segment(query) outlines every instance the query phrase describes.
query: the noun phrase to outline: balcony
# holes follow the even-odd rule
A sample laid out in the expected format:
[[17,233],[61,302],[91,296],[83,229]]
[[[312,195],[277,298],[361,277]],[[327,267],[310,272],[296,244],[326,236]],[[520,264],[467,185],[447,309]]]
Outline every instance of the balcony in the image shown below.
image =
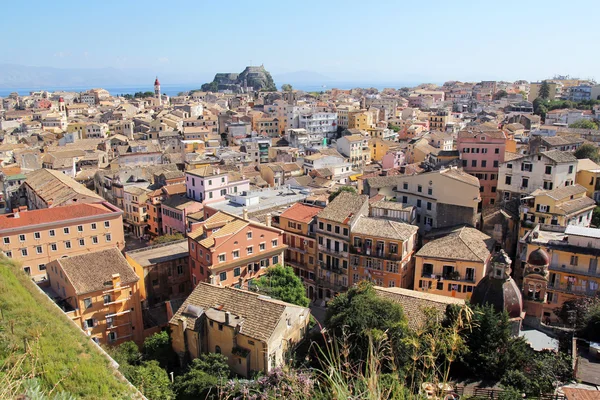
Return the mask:
[[362,245],[362,246],[358,247],[350,246],[350,254],[357,254],[366,256],[370,257],[381,258],[394,261],[401,261],[403,257],[401,254],[386,252],[385,253],[384,249]]
[[475,283],[475,276],[462,275],[456,271],[444,274],[440,273],[435,273],[423,272],[421,275],[422,278],[436,279],[440,280],[442,279],[445,281],[453,281],[460,282]]
[[599,293],[599,289],[591,289],[588,287],[583,285],[579,285],[568,283],[548,283],[548,290],[554,290],[571,294],[591,297],[595,297]]
[[[600,278],[600,271],[597,269],[593,269],[591,270],[586,267],[578,270],[576,266],[568,265],[570,266],[564,265],[560,265],[552,264],[548,267],[550,271],[554,271],[576,275],[580,275],[589,277]],[[587,270],[583,269],[586,268]]]
[[325,245],[318,245],[318,250],[321,252],[329,254],[338,257],[340,257],[344,258],[348,257],[348,252],[345,252],[341,250],[336,250],[333,248],[326,247]]
[[341,281],[331,281],[326,278],[317,278],[317,285],[324,288],[332,290],[336,292],[342,292],[346,290],[348,286],[344,286]]
[[329,264],[323,261],[319,261],[319,267],[323,270],[324,270],[332,272],[336,274],[345,274],[346,272],[341,266],[330,263]]

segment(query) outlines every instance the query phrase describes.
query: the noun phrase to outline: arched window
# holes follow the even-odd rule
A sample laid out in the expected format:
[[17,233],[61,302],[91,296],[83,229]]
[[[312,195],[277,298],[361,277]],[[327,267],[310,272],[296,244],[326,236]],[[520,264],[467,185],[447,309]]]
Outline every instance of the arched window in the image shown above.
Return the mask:
[[220,354],[221,354],[221,350],[220,346],[215,346],[215,353]]

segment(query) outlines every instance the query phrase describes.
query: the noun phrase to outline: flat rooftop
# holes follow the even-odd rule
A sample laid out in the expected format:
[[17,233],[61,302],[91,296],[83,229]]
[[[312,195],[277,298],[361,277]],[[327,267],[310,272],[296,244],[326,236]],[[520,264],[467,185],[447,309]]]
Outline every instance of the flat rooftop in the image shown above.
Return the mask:
[[177,241],[153,246],[127,252],[125,254],[131,258],[140,265],[144,267],[181,258],[188,256],[189,253],[188,248],[188,243],[187,239]]
[[285,187],[279,188],[268,188],[256,191],[249,191],[246,196],[236,195],[235,197],[255,198],[258,197],[258,204],[247,206],[235,203],[229,200],[225,200],[218,202],[206,204],[208,207],[238,216],[242,215],[244,209],[248,210],[249,214],[263,210],[275,208],[279,206],[283,206],[290,205],[297,202],[301,202],[308,197],[309,193],[302,193],[297,189],[289,189]]

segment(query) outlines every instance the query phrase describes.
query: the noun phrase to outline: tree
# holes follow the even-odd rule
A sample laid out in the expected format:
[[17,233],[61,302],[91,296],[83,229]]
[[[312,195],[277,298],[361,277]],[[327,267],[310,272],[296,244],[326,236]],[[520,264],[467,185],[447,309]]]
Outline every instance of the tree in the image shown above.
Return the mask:
[[155,400],[164,399],[168,400],[174,398],[174,396],[169,377],[166,371],[161,367],[157,361],[144,361],[140,366],[127,365],[121,370],[126,378],[136,387],[141,391],[144,396],[151,400]]
[[281,87],[282,91],[286,92],[290,92],[294,89],[293,88],[291,84],[283,84]]
[[220,354],[209,353],[207,354],[202,354],[199,358],[192,360],[186,372],[182,375],[176,378],[174,386],[178,400],[191,400],[203,398],[208,398],[209,393],[225,383],[229,376],[230,370],[225,356]]
[[115,361],[121,365],[138,365],[142,359],[142,355],[139,350],[138,346],[132,341],[127,341],[118,346],[111,351],[111,355]]
[[296,276],[293,269],[288,266],[283,266],[278,264],[269,268],[265,274],[254,282],[259,291],[263,291],[272,297],[290,303],[304,307],[308,306],[310,302],[306,295],[306,290],[300,278]]
[[169,370],[177,367],[178,360],[176,355],[172,349],[170,336],[167,331],[161,331],[150,336],[145,339],[143,349],[144,358],[148,360],[154,360],[158,362],[162,368]]
[[394,131],[394,132],[398,132],[402,129],[399,127],[400,126],[394,125],[390,123],[389,125],[388,123],[388,129],[390,129]]
[[332,332],[335,337],[344,339],[348,345],[350,358],[355,361],[365,360],[372,339],[379,341],[383,335],[386,335],[392,349],[398,356],[403,346],[402,341],[408,334],[408,327],[406,318],[401,305],[378,296],[371,283],[364,281],[351,288],[347,292],[339,294],[329,303],[326,314],[325,325],[328,331]]
[[593,298],[579,298],[577,299],[564,301],[561,307],[554,308],[553,312],[560,320],[565,325],[576,329],[580,329],[584,328],[586,322],[585,320],[591,309],[593,307],[600,304],[600,300]]
[[330,195],[328,199],[329,202],[332,202],[340,193],[344,192],[357,193],[356,189],[350,186],[342,186],[332,193]]
[[174,234],[158,236],[151,242],[155,245],[167,243],[171,242],[185,239],[185,237],[180,233],[176,233]]
[[598,342],[596,341],[600,341],[600,301],[597,299],[595,299],[594,304],[590,306],[584,318],[584,325],[581,331],[581,335],[587,338],[588,340]]
[[550,87],[547,81],[545,80],[544,80],[541,85],[539,91],[538,96],[542,98],[543,99],[548,99],[550,96]]
[[503,98],[508,96],[508,93],[504,90],[500,90],[494,94],[494,98],[495,100],[499,100]]
[[600,228],[600,206],[596,206],[594,210],[593,209],[593,214],[591,224],[595,227]]
[[581,119],[569,125],[569,128],[584,129],[586,129],[597,130],[599,125],[590,120],[585,119]]
[[600,162],[600,155],[598,147],[594,145],[586,143],[580,146],[574,153],[574,154],[577,159],[583,159],[587,158],[595,162]]

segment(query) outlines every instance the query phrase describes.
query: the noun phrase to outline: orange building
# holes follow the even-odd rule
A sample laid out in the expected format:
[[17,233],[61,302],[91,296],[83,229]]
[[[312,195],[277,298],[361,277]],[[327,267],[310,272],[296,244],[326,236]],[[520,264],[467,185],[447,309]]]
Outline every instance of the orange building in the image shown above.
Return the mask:
[[97,343],[116,345],[131,340],[142,345],[144,331],[138,282],[139,278],[118,249],[114,248],[73,256],[67,256],[48,263],[48,278],[51,289],[50,293],[68,315],[72,319]]
[[234,286],[238,288],[246,288],[250,285],[252,280],[262,275],[268,266],[278,264],[284,264],[284,251],[287,247],[283,242],[283,231],[271,226],[271,215],[267,216],[267,221],[265,225],[219,211],[197,225],[188,235],[190,258],[190,265],[193,288],[200,282],[204,282],[226,286]]
[[0,215],[0,249],[5,255],[22,263],[24,271],[36,280],[42,280],[46,278],[46,264],[61,257],[87,253],[108,248],[114,248],[123,249],[125,244],[123,228],[123,211],[106,202],[77,204],[58,207],[33,210],[29,211],[24,210],[9,214]]
[[307,297],[312,300],[316,297],[316,278],[317,244],[315,230],[316,216],[323,208],[301,203],[296,203],[277,217],[273,217],[273,226],[281,228],[284,232],[284,244],[288,246],[285,253],[285,260],[286,264],[294,269],[295,274],[301,278],[307,290]]
[[185,195],[186,191],[186,187],[185,183],[176,183],[174,184],[167,184],[167,185],[148,193],[146,203],[147,207],[148,225],[148,233],[154,236],[165,234],[162,230],[162,213],[161,206],[163,201],[175,195],[181,194]]
[[351,229],[350,236],[350,262],[351,270],[349,274],[351,285],[357,283],[361,280],[368,280],[374,282],[377,286],[411,288],[413,284],[414,268],[414,254],[417,242],[418,226],[387,219],[361,216]]

